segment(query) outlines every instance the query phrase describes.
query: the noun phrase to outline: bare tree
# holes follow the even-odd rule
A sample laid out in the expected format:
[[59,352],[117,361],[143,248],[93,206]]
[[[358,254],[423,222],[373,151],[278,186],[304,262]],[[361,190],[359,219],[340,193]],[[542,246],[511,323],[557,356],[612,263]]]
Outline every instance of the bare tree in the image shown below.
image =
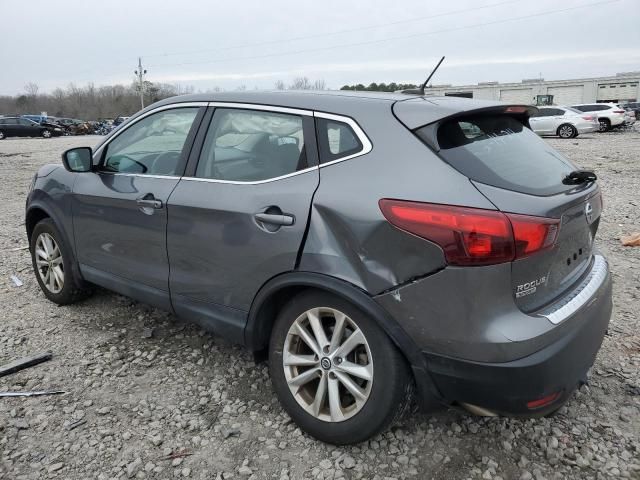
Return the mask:
[[274,85],[274,88],[277,90],[285,90],[286,88],[285,83],[281,80],[277,80]]
[[319,79],[314,81],[313,86],[312,88],[315,90],[326,90],[326,84],[324,80],[323,79]]
[[37,97],[39,91],[39,87],[36,83],[32,82],[30,82],[25,85],[24,89],[28,96],[33,98]]
[[312,89],[312,85],[308,78],[306,77],[298,77],[293,80],[293,81],[289,86],[288,88],[294,90],[307,90]]

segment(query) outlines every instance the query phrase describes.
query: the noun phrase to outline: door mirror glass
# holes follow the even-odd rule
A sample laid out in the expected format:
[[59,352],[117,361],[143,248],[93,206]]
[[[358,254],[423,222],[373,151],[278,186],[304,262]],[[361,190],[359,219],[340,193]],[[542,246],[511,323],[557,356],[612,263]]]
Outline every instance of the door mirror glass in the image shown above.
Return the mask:
[[63,164],[68,171],[73,172],[89,172],[92,168],[92,149],[89,147],[78,147],[65,151],[62,156]]

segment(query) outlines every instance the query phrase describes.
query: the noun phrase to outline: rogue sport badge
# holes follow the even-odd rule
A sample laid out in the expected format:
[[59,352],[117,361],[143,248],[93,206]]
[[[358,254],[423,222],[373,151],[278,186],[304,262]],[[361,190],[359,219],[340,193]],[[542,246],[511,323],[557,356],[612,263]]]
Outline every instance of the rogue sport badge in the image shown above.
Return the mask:
[[587,221],[590,225],[593,221],[593,207],[591,203],[589,201],[585,206],[585,213]]

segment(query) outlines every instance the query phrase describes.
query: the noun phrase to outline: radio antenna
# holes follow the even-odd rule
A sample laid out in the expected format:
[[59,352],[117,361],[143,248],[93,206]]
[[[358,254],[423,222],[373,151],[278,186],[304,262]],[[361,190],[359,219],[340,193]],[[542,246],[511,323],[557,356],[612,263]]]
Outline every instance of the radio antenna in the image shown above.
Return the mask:
[[445,58],[445,56],[442,56],[442,57],[431,73],[422,85],[419,90],[419,95],[424,95],[425,93],[425,89],[428,83],[433,76],[436,72]]

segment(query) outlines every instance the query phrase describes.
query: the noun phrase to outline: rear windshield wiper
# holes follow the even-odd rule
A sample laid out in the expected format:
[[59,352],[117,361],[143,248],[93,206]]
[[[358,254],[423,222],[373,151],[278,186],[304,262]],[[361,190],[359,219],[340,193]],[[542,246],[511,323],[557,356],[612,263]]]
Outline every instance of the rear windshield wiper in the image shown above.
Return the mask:
[[584,183],[589,183],[593,182],[597,180],[597,176],[593,171],[585,170],[575,170],[568,174],[562,181],[563,184],[568,185],[576,185]]

